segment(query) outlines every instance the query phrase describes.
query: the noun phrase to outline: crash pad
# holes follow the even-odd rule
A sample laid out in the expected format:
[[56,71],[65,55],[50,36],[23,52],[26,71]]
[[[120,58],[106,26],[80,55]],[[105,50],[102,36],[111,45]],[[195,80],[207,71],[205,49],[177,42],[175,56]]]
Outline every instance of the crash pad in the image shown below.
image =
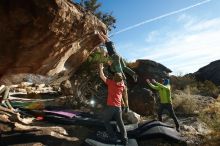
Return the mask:
[[[85,144],[86,142],[88,146],[125,146],[119,143],[121,142],[114,144],[108,144],[104,143],[91,139],[87,138],[85,141]],[[136,140],[134,139],[129,139],[128,141],[128,145],[126,146],[138,146],[138,144]]]

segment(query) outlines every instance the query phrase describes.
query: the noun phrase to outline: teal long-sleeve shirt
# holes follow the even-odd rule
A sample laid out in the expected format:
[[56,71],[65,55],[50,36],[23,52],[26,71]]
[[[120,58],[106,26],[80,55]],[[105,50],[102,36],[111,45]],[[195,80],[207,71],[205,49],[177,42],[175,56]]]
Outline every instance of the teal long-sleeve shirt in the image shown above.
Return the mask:
[[110,70],[115,73],[122,73],[124,79],[126,79],[124,72],[128,74],[133,77],[136,73],[128,67],[126,65],[122,57],[119,56],[116,52],[116,50],[114,46],[113,42],[109,41],[105,43],[105,45],[107,49],[109,56],[110,54],[110,58],[112,61],[112,65],[110,66]]
[[160,99],[160,103],[172,103],[171,94],[171,92],[170,85],[166,85],[166,86],[161,84],[157,82],[155,84],[157,85],[154,85],[150,83],[149,82],[150,87],[158,91],[159,91]]
[[124,72],[129,74],[130,76],[134,76],[136,73],[128,67],[126,65],[123,59],[123,57],[122,59],[119,55],[115,54],[111,56],[112,64],[110,67],[111,71],[117,73],[115,72],[119,73],[123,73],[122,74],[124,78],[125,80],[126,78],[124,74]]

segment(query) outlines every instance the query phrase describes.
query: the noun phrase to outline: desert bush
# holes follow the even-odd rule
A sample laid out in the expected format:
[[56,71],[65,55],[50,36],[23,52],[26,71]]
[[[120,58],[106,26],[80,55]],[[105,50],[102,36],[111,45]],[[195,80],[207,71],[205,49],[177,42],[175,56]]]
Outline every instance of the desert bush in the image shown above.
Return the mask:
[[199,106],[195,99],[192,98],[192,96],[191,98],[189,94],[174,94],[173,97],[173,104],[175,111],[186,114],[193,114],[197,111],[198,111]]
[[220,103],[217,99],[216,102],[215,102],[211,104],[206,108],[201,111],[203,112],[200,112],[200,119],[206,123],[215,131],[220,131]]
[[171,79],[172,86],[172,90],[181,90],[188,94],[199,94],[205,96],[210,96],[216,98],[217,98],[220,93],[220,88],[216,86],[213,82],[207,80],[203,82],[196,81],[193,77],[189,76],[185,76],[181,77],[172,76]]
[[213,132],[211,133],[205,137],[205,138],[202,145],[207,146],[219,146],[220,144],[220,132]]
[[207,135],[205,140],[204,141],[204,145],[208,145],[206,144],[213,145],[220,145],[220,98],[219,96],[215,103],[211,104],[206,108],[200,112],[199,118],[209,126],[213,131],[208,135]]
[[175,90],[183,90],[188,86],[194,86],[196,84],[196,80],[192,77],[185,76],[181,77],[172,76],[171,79],[172,89]]
[[95,51],[88,57],[87,61],[90,63],[108,63],[106,62],[110,59],[106,56],[106,53],[105,53],[103,48],[98,49],[100,50]]
[[198,81],[197,86],[199,90],[201,95],[206,96],[211,96],[215,98],[217,98],[220,93],[220,91],[219,87],[218,87],[212,82],[207,80],[203,82],[199,82]]

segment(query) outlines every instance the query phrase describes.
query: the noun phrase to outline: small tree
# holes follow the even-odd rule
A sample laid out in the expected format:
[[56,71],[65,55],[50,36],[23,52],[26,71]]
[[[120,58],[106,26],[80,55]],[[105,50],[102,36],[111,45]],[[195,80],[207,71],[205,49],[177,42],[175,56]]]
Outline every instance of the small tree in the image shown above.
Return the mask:
[[112,16],[112,12],[108,13],[105,13],[99,10],[99,9],[102,5],[101,3],[96,0],[80,0],[80,5],[91,12],[104,23],[105,23],[109,31],[113,30],[112,29],[112,28],[116,28],[115,24],[116,22],[116,21],[115,17]]

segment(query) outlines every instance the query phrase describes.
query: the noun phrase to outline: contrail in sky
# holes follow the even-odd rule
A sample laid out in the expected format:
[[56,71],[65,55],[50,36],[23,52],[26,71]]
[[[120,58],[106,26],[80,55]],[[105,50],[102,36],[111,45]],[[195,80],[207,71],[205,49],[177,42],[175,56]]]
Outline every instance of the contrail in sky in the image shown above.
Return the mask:
[[193,8],[204,4],[209,2],[212,0],[205,0],[203,1],[198,3],[184,8],[168,13],[162,15],[154,18],[150,19],[144,21],[128,27],[114,33],[110,35],[110,36],[118,34],[132,29],[148,23],[164,18],[178,13],[183,12],[185,11]]

